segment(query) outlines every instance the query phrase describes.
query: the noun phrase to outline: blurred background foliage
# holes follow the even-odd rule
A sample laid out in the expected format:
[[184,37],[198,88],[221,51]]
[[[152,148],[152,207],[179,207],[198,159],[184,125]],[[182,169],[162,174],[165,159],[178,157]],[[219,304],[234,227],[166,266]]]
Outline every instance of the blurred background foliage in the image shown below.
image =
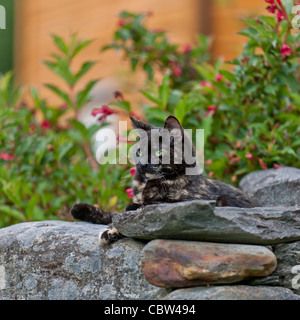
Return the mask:
[[[95,132],[105,126],[110,114],[119,114],[126,117],[132,115],[158,126],[162,125],[166,117],[171,114],[177,117],[186,129],[205,129],[205,175],[237,185],[242,176],[254,170],[290,166],[299,167],[300,141],[300,96],[299,75],[300,33],[292,29],[291,25],[293,0],[267,1],[266,5],[271,15],[254,17],[245,21],[247,27],[239,33],[248,38],[241,55],[226,63],[221,59],[213,60],[209,52],[212,41],[208,36],[198,35],[196,44],[177,45],[171,42],[164,30],[151,29],[144,23],[151,18],[148,14],[139,14],[128,12],[120,12],[117,28],[110,43],[103,50],[117,50],[128,60],[134,72],[144,71],[146,80],[139,94],[144,97],[141,107],[142,113],[137,113],[131,102],[125,100],[122,92],[117,92],[111,103],[94,110],[92,114],[98,120],[95,125],[85,126],[79,120],[79,114],[92,97],[92,91],[99,79],[85,81],[85,75],[95,66],[95,61],[86,61],[80,64],[76,63],[78,56],[92,44],[91,40],[81,40],[75,33],[66,40],[56,34],[51,36],[57,50],[44,63],[60,80],[63,86],[51,83],[44,84],[61,102],[59,107],[50,105],[36,88],[31,88],[30,93],[32,103],[28,105],[22,99],[22,87],[15,87],[13,74],[9,72],[2,76],[0,85],[0,227],[23,221],[51,219],[70,219],[69,210],[74,202],[79,201],[95,204],[106,210],[123,210],[129,201],[125,191],[130,187],[131,176],[129,170],[132,165],[98,165],[95,160],[92,139]],[[118,137],[119,146],[123,146],[126,137]],[[61,126],[61,118],[67,118],[67,125]]]

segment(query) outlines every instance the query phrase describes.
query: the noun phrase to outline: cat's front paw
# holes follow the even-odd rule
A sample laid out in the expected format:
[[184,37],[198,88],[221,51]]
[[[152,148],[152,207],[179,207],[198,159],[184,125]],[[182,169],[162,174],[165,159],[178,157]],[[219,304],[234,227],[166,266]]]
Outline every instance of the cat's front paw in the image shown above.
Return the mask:
[[126,211],[134,211],[138,209],[143,206],[143,205],[135,203],[132,203],[128,205],[127,206],[125,210]]
[[104,245],[110,244],[117,241],[118,240],[123,237],[118,231],[117,229],[112,226],[110,226],[110,227],[106,229],[102,232],[99,235],[99,242],[102,244],[106,244]]

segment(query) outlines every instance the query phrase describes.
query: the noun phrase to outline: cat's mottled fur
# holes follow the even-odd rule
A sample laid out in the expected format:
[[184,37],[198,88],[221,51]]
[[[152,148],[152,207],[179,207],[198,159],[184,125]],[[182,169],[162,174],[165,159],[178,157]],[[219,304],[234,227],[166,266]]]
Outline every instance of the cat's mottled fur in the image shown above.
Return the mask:
[[[170,162],[163,165],[161,153],[165,149],[161,141],[155,146],[159,152],[157,155],[159,159],[157,164],[141,164],[141,162],[136,162],[136,171],[134,175],[132,183],[133,193],[133,202],[127,206],[126,211],[132,210],[136,210],[141,207],[152,204],[176,202],[192,200],[216,200],[216,206],[253,207],[251,200],[240,190],[234,187],[216,180],[207,179],[203,174],[186,175],[186,169],[198,170],[198,165],[195,161],[193,164],[187,164],[183,153],[184,143],[191,143],[190,139],[184,132],[183,128],[175,117],[171,116],[166,119],[164,128],[155,128],[152,126],[135,119],[131,118],[133,124],[135,128],[144,130],[147,134],[146,138],[141,142],[148,144],[148,155],[150,160],[151,154],[151,137],[152,133],[151,129],[160,129],[155,132],[161,131],[165,129],[172,133],[176,132],[182,141],[182,152],[180,154],[182,164],[175,161],[177,154],[174,145],[176,134],[170,137]],[[106,224],[111,223],[112,217],[115,213],[107,212],[93,206],[82,203],[74,205],[71,211],[72,215],[77,219],[95,223]],[[115,228],[111,227],[100,235],[100,240],[105,243],[110,243],[116,241],[120,236],[118,232]],[[137,154],[133,154],[136,159]]]

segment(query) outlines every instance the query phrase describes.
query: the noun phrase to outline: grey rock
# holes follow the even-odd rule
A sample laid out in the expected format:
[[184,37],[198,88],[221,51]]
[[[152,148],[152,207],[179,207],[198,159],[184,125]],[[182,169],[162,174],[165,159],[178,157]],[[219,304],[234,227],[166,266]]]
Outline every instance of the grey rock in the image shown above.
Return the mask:
[[290,290],[286,288],[279,287],[257,286],[235,285],[229,286],[200,287],[198,287],[183,289],[179,289],[172,292],[163,299],[168,300],[300,300],[300,296],[296,295]]
[[125,212],[115,216],[113,220],[114,226],[123,234],[128,237],[151,240],[156,239],[174,239],[221,242],[248,244],[260,244],[267,245],[300,240],[300,207],[267,207],[247,208],[225,207],[215,207],[215,201],[209,201],[193,200],[195,201],[182,202],[167,204],[150,205],[136,211]]
[[284,168],[263,170],[257,171],[250,173],[243,178],[240,183],[240,188],[252,199],[253,199],[258,206],[300,206],[300,169],[289,167],[282,167]]
[[107,226],[78,222],[45,221],[41,222],[23,223],[0,229],[0,299],[64,299],[68,300],[79,299],[158,299],[167,294],[167,290],[155,287],[149,284],[142,273],[140,262],[140,253],[145,244],[132,239],[123,239],[112,245],[106,246],[101,246],[98,241],[99,232]]
[[273,276],[278,276],[280,286],[286,287],[291,289],[295,293],[300,295],[300,241],[296,241],[298,242],[283,244],[274,249],[274,254],[277,256],[278,264]]

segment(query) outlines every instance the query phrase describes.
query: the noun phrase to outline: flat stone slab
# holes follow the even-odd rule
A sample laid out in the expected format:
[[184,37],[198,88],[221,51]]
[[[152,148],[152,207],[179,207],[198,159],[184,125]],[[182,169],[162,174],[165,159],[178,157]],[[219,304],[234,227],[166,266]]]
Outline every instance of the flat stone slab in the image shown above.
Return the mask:
[[243,178],[240,183],[240,187],[249,197],[255,201],[258,206],[300,206],[300,169],[289,167],[284,167],[277,169],[272,169],[256,171],[250,173]]
[[144,245],[139,241],[131,239],[123,239],[111,245],[105,246],[100,245],[98,239],[99,232],[108,226],[79,222],[47,221],[42,222],[20,223],[0,230],[0,299],[74,300],[85,299],[93,300],[97,299],[104,300],[160,299],[168,293],[165,289],[154,287],[146,280],[141,270],[140,253]]
[[289,289],[280,287],[262,286],[231,285],[231,286],[198,287],[192,288],[182,289],[176,290],[172,292],[163,299],[167,300],[300,300],[300,296],[295,294]]
[[148,281],[155,286],[170,288],[178,288],[212,284],[226,284],[235,283],[247,279],[255,277],[261,277],[269,275],[275,270],[277,264],[275,255],[267,248],[262,246],[214,243],[177,240],[155,240],[150,242],[143,248],[141,256],[142,266],[143,273]]
[[247,208],[225,207],[215,207],[215,201],[209,201],[195,200],[186,202],[168,203],[147,206],[136,211],[123,212],[115,216],[113,219],[114,226],[124,235],[128,237],[150,240],[157,239],[175,239],[218,242],[249,244],[260,244],[267,245],[300,240],[300,207],[267,207]]

